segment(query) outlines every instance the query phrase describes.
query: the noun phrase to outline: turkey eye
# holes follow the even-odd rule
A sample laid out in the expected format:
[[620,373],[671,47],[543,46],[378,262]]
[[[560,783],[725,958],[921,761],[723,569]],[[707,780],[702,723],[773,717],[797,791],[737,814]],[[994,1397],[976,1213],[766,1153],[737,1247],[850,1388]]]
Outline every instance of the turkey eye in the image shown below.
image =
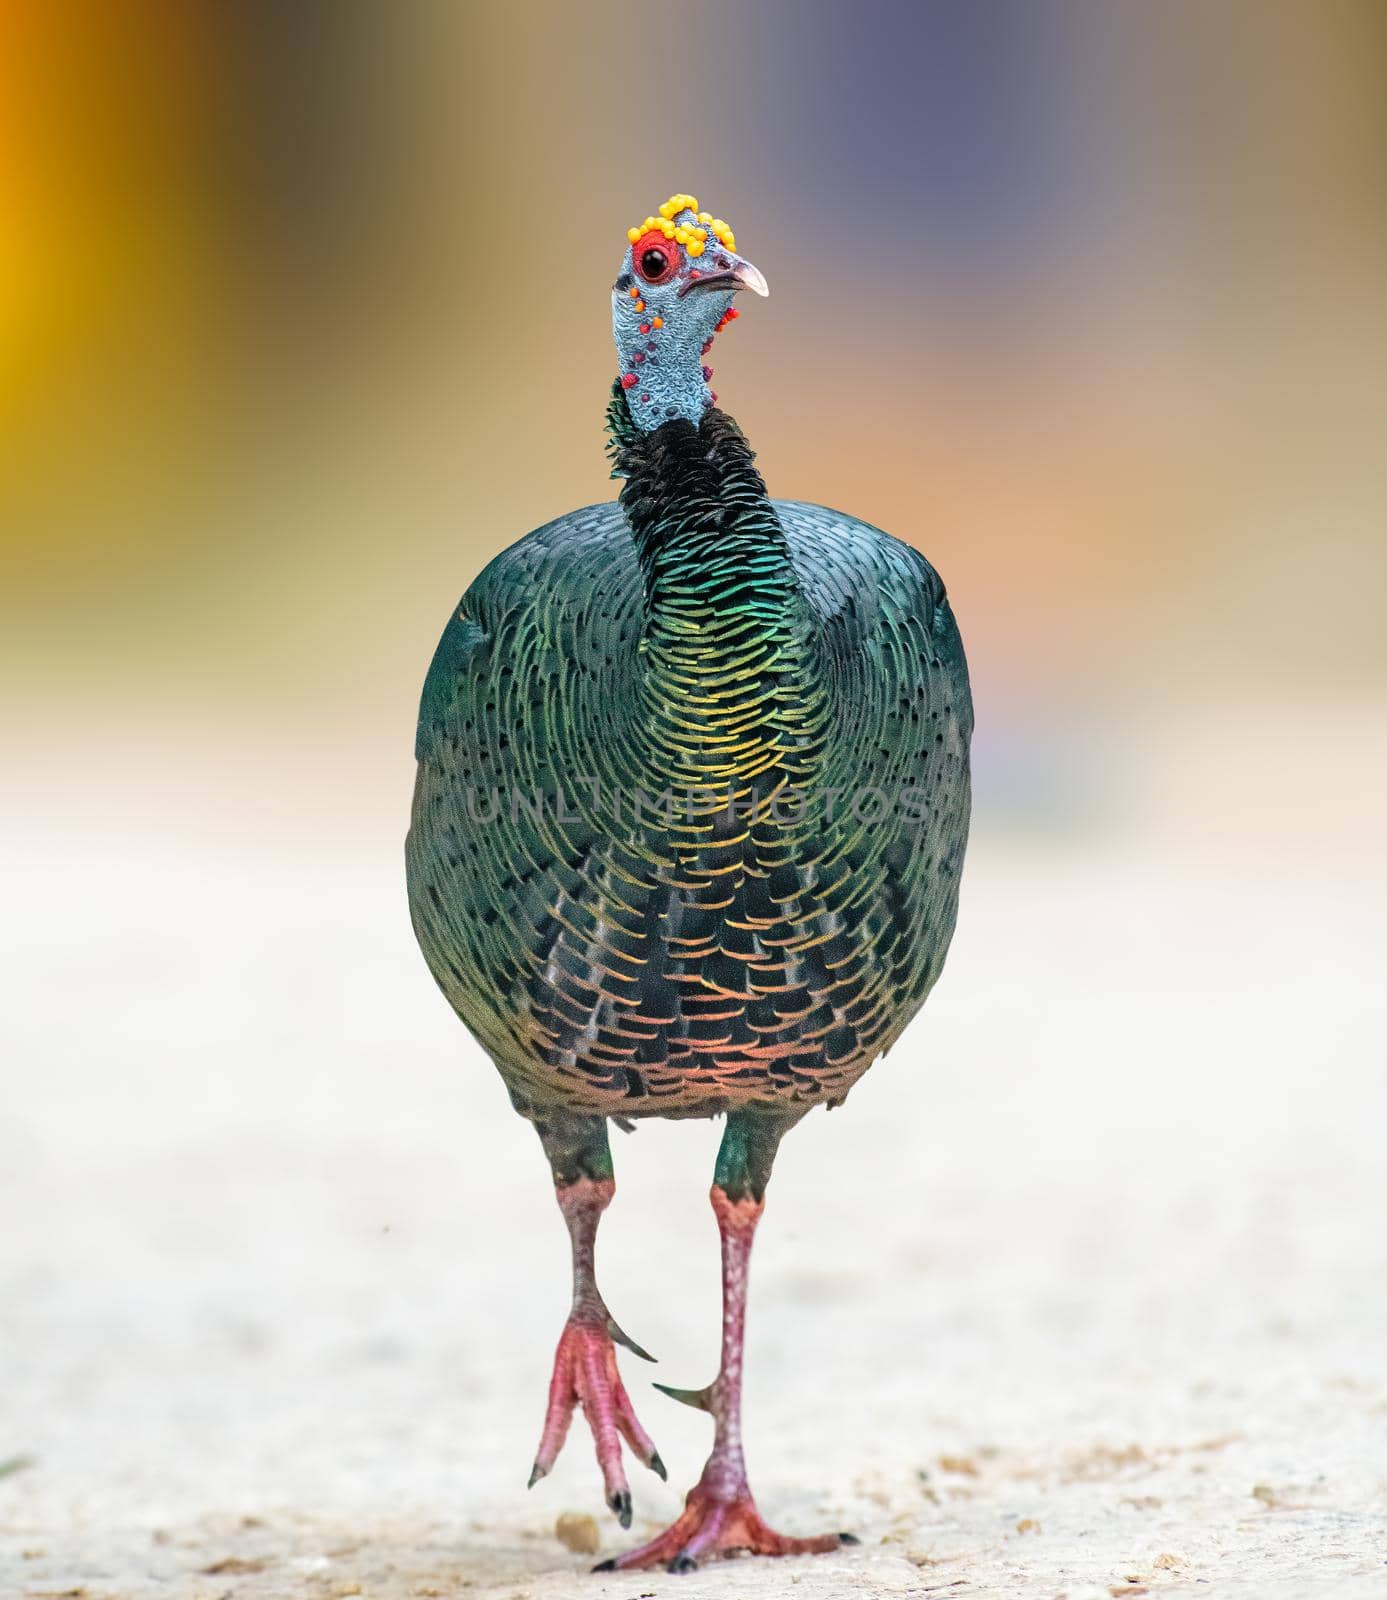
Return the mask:
[[678,246],[672,243],[661,230],[650,229],[632,244],[631,259],[638,277],[646,283],[656,285],[668,282],[675,274],[680,259]]

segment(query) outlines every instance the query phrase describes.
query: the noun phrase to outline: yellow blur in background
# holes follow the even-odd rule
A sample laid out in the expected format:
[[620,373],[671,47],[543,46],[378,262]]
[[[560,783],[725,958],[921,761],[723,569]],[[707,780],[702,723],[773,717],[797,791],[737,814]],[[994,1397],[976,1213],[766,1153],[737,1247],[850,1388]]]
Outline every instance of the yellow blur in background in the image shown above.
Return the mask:
[[[0,527],[5,567],[4,694],[13,760],[67,781],[50,741],[138,753],[129,781],[203,760],[241,773],[314,745],[355,797],[402,804],[414,694],[448,607],[488,557],[547,518],[609,494],[599,426],[612,367],[607,294],[629,221],[679,187],[725,214],[774,289],[720,344],[717,387],[756,445],[772,492],[826,502],[874,521],[923,548],[950,583],[978,679],[980,813],[1029,828],[1126,814],[1181,776],[1131,767],[1133,727],[1166,725],[1207,763],[1225,738],[1275,750],[1288,719],[1381,724],[1387,639],[1380,625],[1385,266],[1383,10],[1370,4],[662,7],[485,5],[234,7],[4,0],[0,77]],[[1202,805],[1242,814],[1250,795],[1215,759]]]

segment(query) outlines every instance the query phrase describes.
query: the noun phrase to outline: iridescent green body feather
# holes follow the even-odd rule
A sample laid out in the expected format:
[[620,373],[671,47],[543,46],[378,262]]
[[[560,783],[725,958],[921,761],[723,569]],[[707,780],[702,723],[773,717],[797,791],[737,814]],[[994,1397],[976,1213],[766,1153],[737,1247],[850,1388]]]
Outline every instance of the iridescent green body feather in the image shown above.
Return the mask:
[[472,585],[443,635],[422,695],[408,870],[413,923],[433,973],[450,1002],[496,1063],[518,1108],[538,1121],[554,1111],[633,1117],[706,1115],[755,1103],[796,1111],[838,1100],[912,1019],[939,974],[953,931],[968,818],[971,708],[963,650],[941,581],[917,551],[858,520],[817,506],[769,499],[737,425],[717,409],[639,432],[618,389],[610,411],[621,502],[578,510],[534,532],[494,560]]

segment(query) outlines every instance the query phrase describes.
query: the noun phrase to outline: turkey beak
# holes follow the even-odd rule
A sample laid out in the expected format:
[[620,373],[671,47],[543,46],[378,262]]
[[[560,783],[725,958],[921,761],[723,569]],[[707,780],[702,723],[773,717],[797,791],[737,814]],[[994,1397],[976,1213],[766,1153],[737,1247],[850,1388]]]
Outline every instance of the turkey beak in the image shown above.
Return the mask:
[[717,290],[733,292],[748,288],[761,297],[769,296],[769,287],[763,273],[750,262],[731,256],[731,264],[728,268],[705,273],[692,273],[681,286],[678,292],[680,298],[692,291]]

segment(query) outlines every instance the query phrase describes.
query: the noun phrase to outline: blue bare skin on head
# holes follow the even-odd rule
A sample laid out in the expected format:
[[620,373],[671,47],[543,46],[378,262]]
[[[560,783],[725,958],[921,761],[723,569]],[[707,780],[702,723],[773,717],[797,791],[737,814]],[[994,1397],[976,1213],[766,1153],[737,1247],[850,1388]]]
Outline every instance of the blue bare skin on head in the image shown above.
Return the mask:
[[765,278],[756,267],[733,251],[731,228],[696,209],[695,197],[679,194],[660,207],[661,214],[628,231],[628,247],[612,292],[613,332],[619,358],[619,374],[634,424],[647,433],[678,417],[696,424],[714,403],[705,359],[712,337],[734,313],[733,298],[741,288],[767,295]]

